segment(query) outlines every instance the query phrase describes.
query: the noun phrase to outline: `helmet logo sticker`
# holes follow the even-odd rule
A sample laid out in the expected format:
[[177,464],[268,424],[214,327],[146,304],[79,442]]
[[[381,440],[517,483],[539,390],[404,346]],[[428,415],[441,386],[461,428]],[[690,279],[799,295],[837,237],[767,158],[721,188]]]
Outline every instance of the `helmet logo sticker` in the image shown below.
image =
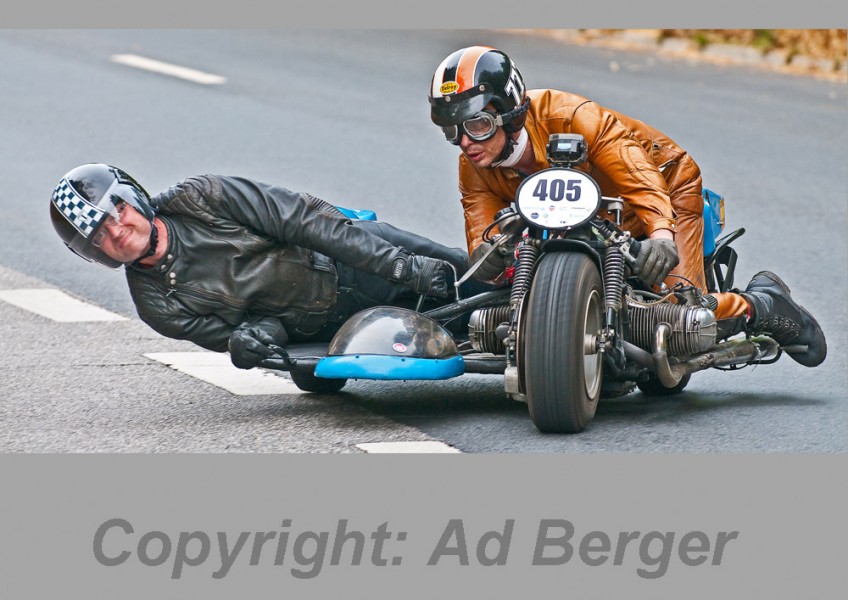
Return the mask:
[[504,88],[504,92],[512,96],[516,105],[520,105],[523,99],[525,90],[521,76],[520,76],[514,63],[510,59],[510,73],[506,84]]
[[87,238],[101,221],[105,213],[82,198],[76,195],[66,179],[62,179],[54,191],[52,196],[55,206],[82,235]]
[[458,83],[454,81],[449,81],[441,84],[439,91],[442,94],[451,94],[455,92],[459,87]]

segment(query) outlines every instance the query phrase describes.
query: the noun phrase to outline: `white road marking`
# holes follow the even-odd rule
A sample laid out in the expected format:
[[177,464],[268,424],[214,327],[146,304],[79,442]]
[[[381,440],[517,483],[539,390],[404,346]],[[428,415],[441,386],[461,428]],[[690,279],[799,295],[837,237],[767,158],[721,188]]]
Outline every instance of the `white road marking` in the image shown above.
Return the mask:
[[461,451],[442,442],[438,441],[417,441],[415,442],[391,442],[365,443],[357,444],[356,447],[363,450],[367,453],[461,453]]
[[124,317],[72,297],[58,289],[13,289],[11,290],[0,290],[0,299],[9,303],[57,322],[119,321],[128,320]]
[[208,73],[201,71],[164,62],[132,54],[118,54],[111,57],[111,61],[140,69],[175,77],[196,83],[206,85],[219,85],[226,82],[226,78],[222,76]]
[[[291,380],[262,369],[242,370],[232,365],[229,354],[204,351],[200,352],[180,352],[146,353],[143,356],[160,362],[178,371],[220,387],[236,395],[281,395],[304,394]],[[439,441],[416,441],[412,442],[382,442],[357,444],[356,447],[368,453],[462,453],[459,450]]]
[[[229,354],[206,351],[194,352],[174,352],[146,353],[142,356],[164,364],[176,370],[224,389],[235,395],[292,395],[305,393],[287,378],[262,369],[242,370],[232,365]],[[127,321],[125,317],[77,299],[58,289],[46,288],[42,289],[22,289],[0,290],[0,300],[58,322],[117,321]],[[415,442],[382,442],[357,444],[356,447],[368,453],[462,453],[457,449],[439,441],[419,441]]]
[[239,370],[232,364],[229,354],[206,351],[201,352],[180,352],[146,353],[145,357],[161,362],[176,370],[224,389],[236,395],[278,395],[305,394],[291,380],[262,369]]

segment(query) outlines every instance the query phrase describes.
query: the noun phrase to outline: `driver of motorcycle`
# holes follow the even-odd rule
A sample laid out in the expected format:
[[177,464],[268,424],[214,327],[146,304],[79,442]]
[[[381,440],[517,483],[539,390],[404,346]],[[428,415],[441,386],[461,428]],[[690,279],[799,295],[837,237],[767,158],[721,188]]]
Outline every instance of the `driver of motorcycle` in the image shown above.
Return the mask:
[[[575,94],[552,89],[527,90],[516,64],[503,52],[488,46],[471,46],[454,51],[439,64],[432,77],[429,94],[431,120],[441,128],[448,142],[459,147],[459,188],[464,212],[467,243],[472,264],[481,259],[491,247],[481,236],[499,210],[509,206],[524,177],[549,167],[545,150],[551,133],[571,133],[583,135],[588,147],[588,161],[577,167],[597,181],[603,195],[625,199],[622,227],[643,243],[632,270],[648,285],[688,282],[706,292],[703,258],[703,203],[701,171],[690,155],[665,134],[643,122]],[[710,300],[723,339],[744,331],[772,336],[799,363],[813,368],[826,357],[826,341],[820,326],[809,312],[791,298],[789,287],[775,274],[765,271],[756,274],[743,292],[711,294]],[[513,253],[494,251],[474,275],[491,281],[513,263]]]
[[288,341],[327,340],[350,315],[376,305],[415,307],[420,294],[447,299],[454,278],[448,262],[463,274],[469,258],[463,249],[446,247],[420,236],[379,221],[349,219],[333,205],[310,195],[239,177],[207,175],[191,177],[152,197],[127,172],[106,164],[84,164],[63,175],[51,197],[50,214],[56,232],[68,248],[85,259],[113,269],[124,269],[130,293],[140,318],[160,334],[174,339],[185,339],[212,351],[229,351],[234,365],[248,370],[274,354],[269,345],[284,346]]

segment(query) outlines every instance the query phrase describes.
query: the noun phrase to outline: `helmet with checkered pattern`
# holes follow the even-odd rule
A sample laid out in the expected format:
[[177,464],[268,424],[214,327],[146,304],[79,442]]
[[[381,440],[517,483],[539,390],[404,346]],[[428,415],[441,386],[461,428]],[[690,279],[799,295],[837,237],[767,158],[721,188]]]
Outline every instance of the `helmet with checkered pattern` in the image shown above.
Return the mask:
[[152,225],[155,213],[148,194],[134,179],[121,169],[102,163],[90,163],[75,167],[61,178],[51,197],[50,210],[51,221],[58,235],[69,249],[86,260],[116,269],[126,264],[107,256],[98,246],[95,238],[110,216],[120,220],[119,214],[125,202],[151,221],[151,255],[156,246],[156,227]]

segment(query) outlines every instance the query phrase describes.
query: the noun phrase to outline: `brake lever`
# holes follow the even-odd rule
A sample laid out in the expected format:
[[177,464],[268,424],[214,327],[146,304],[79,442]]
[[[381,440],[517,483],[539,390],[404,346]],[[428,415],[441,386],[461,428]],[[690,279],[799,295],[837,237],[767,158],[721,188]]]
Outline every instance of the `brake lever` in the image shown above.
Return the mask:
[[[630,238],[619,246],[619,250],[624,256],[626,261],[631,265],[635,263],[641,250],[641,242],[632,238]],[[668,290],[667,285],[663,282],[659,282],[658,289],[661,294],[665,294]]]
[[288,353],[283,347],[273,344],[269,344],[268,346],[277,356],[263,359],[259,364],[260,367],[270,368],[280,370],[291,370],[298,365],[296,359],[291,359]]
[[631,265],[635,263],[637,259],[632,253],[635,249],[638,256],[638,248],[631,245],[639,243],[635,240],[631,240],[622,244],[618,247],[620,251],[623,255],[626,261]]
[[489,250],[473,265],[466,272],[463,277],[454,283],[455,287],[457,288],[471,277],[480,267],[492,253],[496,251],[502,246],[506,245],[512,238],[509,236],[501,234],[501,235],[497,237]]

